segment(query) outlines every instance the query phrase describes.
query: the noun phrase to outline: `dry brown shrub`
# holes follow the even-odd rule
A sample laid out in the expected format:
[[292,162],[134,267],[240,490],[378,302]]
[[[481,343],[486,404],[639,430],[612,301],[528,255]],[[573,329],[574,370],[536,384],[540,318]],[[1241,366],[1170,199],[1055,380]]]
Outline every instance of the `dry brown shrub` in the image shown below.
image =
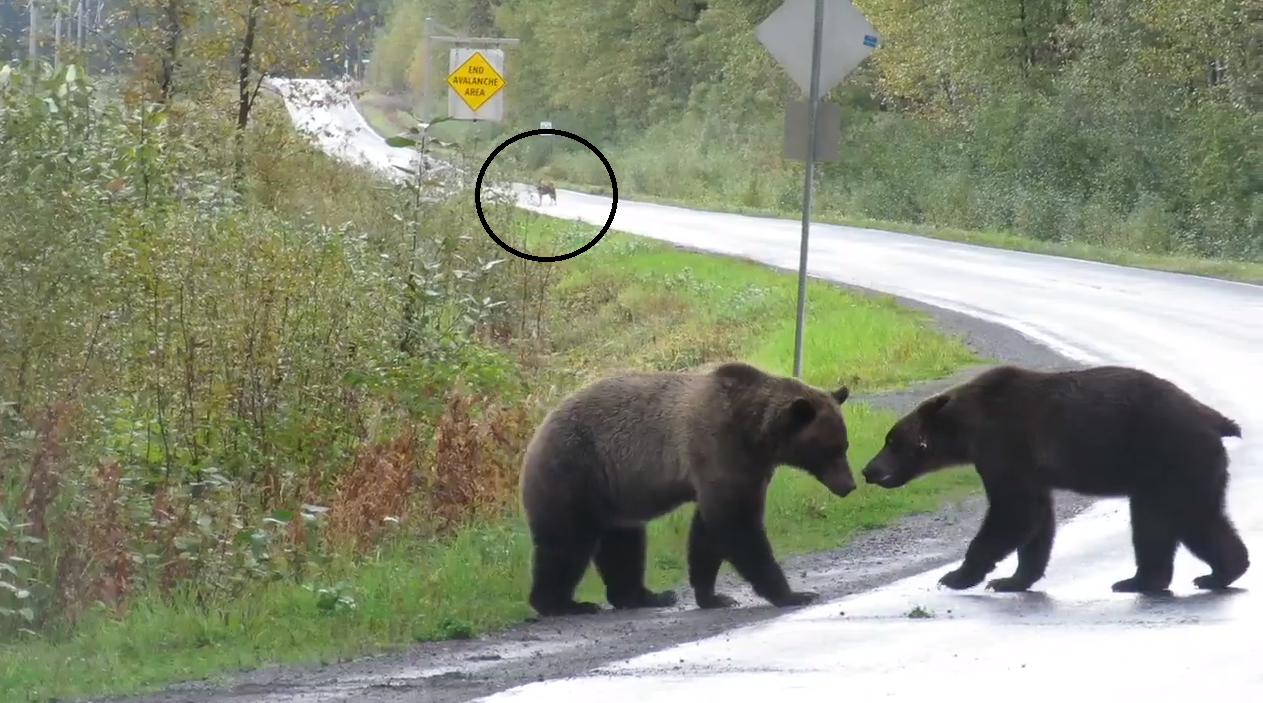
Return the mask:
[[[56,563],[53,596],[54,608],[40,614],[49,617],[54,616],[72,625],[88,606],[99,602],[120,610],[125,606],[132,585],[135,568],[129,550],[129,527],[125,502],[122,467],[117,462],[101,462],[87,475],[77,481],[82,490],[75,502],[76,508],[58,511],[56,518],[55,554],[49,553]],[[73,481],[67,467],[61,476]],[[32,491],[31,496],[39,495],[39,491]]]
[[437,424],[427,492],[431,517],[437,530],[444,533],[472,519],[492,515],[511,503],[516,492],[520,458],[531,431],[529,415],[522,404],[508,405],[494,403],[488,398],[454,391],[448,394],[445,411]]
[[338,478],[328,514],[328,537],[333,543],[362,549],[372,543],[388,525],[388,518],[403,520],[414,489],[419,482],[422,453],[415,427],[408,427],[387,443],[376,443],[363,447],[358,453],[351,469]]
[[128,529],[124,519],[126,507],[123,494],[123,470],[117,462],[103,462],[98,464],[91,483],[92,487],[89,509],[85,517],[85,536],[82,546],[87,549],[88,563],[92,565],[91,573],[85,575],[85,591],[79,595],[78,601],[94,602],[99,601],[119,609],[124,605],[133,573],[133,564],[128,549]]
[[[305,476],[299,478],[298,480],[302,485],[296,489],[301,502],[306,504],[323,505],[326,497],[321,489],[326,480],[324,472],[320,471],[311,471]],[[287,535],[291,545],[305,545],[308,538],[308,529],[306,520],[300,519],[290,520],[287,529]]]
[[176,538],[190,527],[191,513],[187,500],[179,500],[179,496],[173,497],[170,487],[163,485],[156,492],[151,503],[151,512],[144,541],[150,545],[157,545],[161,566],[159,578],[159,586],[162,593],[168,594],[177,586],[191,577],[191,562],[178,558],[180,550],[176,543]]
[[[65,479],[72,477],[67,446],[77,409],[68,404],[62,403],[43,407],[31,424],[35,434],[35,444],[26,476],[18,500],[18,514],[21,522],[27,523],[24,533],[44,541],[25,553],[26,558],[57,565],[51,588],[53,600],[72,622],[76,612],[67,605],[75,604],[82,572],[81,559],[75,551],[83,531],[83,521],[80,516],[57,512],[57,504],[62,495]],[[56,526],[57,543],[65,554],[54,554],[49,551],[50,528]],[[36,609],[37,627],[48,621],[50,614],[46,608]]]
[[56,404],[45,408],[33,425],[36,435],[36,445],[25,484],[19,499],[19,512],[30,525],[26,534],[42,539],[47,539],[49,534],[48,526],[49,510],[60,492],[61,483],[59,478],[66,469],[68,453],[65,447],[67,436],[70,431],[75,411],[70,405]]

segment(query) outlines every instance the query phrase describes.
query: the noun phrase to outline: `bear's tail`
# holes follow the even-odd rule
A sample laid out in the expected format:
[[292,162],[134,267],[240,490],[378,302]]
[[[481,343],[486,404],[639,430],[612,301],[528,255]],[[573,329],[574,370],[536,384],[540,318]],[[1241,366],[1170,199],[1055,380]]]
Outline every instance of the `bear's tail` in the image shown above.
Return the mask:
[[1240,438],[1242,435],[1242,431],[1238,423],[1228,418],[1221,416],[1221,420],[1218,427],[1221,437],[1236,437]]
[[1221,438],[1230,437],[1242,437],[1242,432],[1240,425],[1236,422],[1210,407],[1203,405],[1203,412]]

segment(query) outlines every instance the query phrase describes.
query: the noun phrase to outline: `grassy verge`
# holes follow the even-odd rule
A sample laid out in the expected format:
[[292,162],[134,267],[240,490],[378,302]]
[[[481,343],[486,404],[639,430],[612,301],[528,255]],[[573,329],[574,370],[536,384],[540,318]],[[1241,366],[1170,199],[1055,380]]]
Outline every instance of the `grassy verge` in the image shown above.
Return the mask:
[[[814,221],[921,235],[956,242],[1180,273],[1199,275],[1263,285],[1263,262],[1220,260],[1152,253],[1080,242],[1042,241],[1004,231],[975,231],[900,222],[850,217],[836,208],[824,197],[818,197]],[[706,188],[696,184],[707,179],[692,178],[694,185],[680,187],[688,192],[665,197],[638,187],[638,178],[621,178],[620,189],[624,196],[647,202],[703,208],[728,213],[780,217],[798,217],[800,213],[794,206],[761,206],[735,205],[742,199],[730,193],[708,192]],[[374,128],[385,135],[396,133],[411,121],[397,110],[398,99],[370,93],[361,99],[361,108]],[[561,170],[570,177],[556,179],[559,186],[583,192],[609,194],[606,175],[561,163]],[[644,183],[674,183],[677,179],[659,179],[646,176]],[[616,164],[620,161],[617,153],[609,154]],[[778,202],[780,197],[762,197]],[[792,191],[796,193],[800,185],[794,184]],[[797,203],[796,195],[789,200]]]
[[[525,602],[530,545],[520,519],[510,519],[471,527],[444,541],[397,540],[383,545],[371,558],[325,564],[318,583],[275,582],[255,587],[234,601],[200,605],[192,599],[141,597],[124,615],[89,611],[66,639],[40,638],[0,648],[0,700],[31,701],[108,692],[126,693],[270,663],[329,661],[424,640],[464,637],[521,620],[530,613]],[[541,369],[537,391],[543,411],[561,394],[587,379],[623,368],[683,369],[730,357],[744,358],[777,372],[790,370],[796,278],[754,264],[688,252],[630,235],[611,233],[595,250],[554,267],[548,314],[553,332],[546,354],[531,361]],[[926,328],[922,314],[901,309],[885,297],[866,298],[812,281],[805,374],[808,381],[828,386],[844,379],[863,392],[947,374],[974,358],[962,344]],[[933,476],[899,491],[861,490],[841,501],[801,473],[782,470],[772,486],[768,512],[769,533],[779,555],[836,547],[856,531],[884,525],[904,514],[931,509],[974,488],[973,473],[957,472]],[[654,588],[682,582],[689,507],[652,525],[649,581]],[[861,464],[875,452],[894,415],[856,403],[847,406],[854,463]],[[592,236],[580,225],[538,216],[521,219],[520,241],[534,252]],[[591,572],[580,589],[584,597],[601,598],[598,582]],[[524,275],[536,264],[514,260]]]
[[[419,124],[409,113],[415,108],[409,98],[368,91],[353,100],[355,105],[371,128],[383,138],[393,137]],[[452,122],[434,124],[429,133],[436,140],[450,142],[463,142],[471,133],[470,123]],[[459,152],[436,145],[431,147],[431,153],[436,157],[456,161],[459,157]]]
[[380,135],[384,137],[391,137],[405,130],[414,125],[415,121],[400,110],[409,105],[409,100],[369,91],[355,99],[355,104],[371,127]]

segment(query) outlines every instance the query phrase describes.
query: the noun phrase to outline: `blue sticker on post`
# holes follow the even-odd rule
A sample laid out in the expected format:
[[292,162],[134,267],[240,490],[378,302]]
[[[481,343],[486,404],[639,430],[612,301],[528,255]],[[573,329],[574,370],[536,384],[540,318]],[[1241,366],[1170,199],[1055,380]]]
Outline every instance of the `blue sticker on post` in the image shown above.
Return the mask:
[[870,35],[865,35],[863,39],[863,45],[870,47],[877,47],[877,37]]

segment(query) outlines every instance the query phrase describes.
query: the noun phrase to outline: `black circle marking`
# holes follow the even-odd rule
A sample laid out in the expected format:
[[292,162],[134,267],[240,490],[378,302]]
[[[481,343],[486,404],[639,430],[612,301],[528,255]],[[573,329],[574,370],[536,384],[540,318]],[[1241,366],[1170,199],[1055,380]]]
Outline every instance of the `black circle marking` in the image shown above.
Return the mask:
[[[618,200],[616,178],[610,162],[597,148],[585,139],[573,133],[562,130],[541,128],[527,131],[513,136],[495,148],[481,167],[475,185],[475,205],[481,223],[487,233],[502,249],[522,259],[539,262],[556,262],[571,259],[587,251],[597,244],[609,230],[616,213]],[[548,257],[537,256],[516,250],[508,245],[498,237],[489,225],[484,215],[480,196],[481,186],[489,166],[496,156],[507,146],[524,138],[540,134],[551,134],[563,136],[574,140],[584,145],[597,156],[605,167],[610,178],[612,197],[610,215],[602,229],[592,240],[582,247],[570,253]]]

